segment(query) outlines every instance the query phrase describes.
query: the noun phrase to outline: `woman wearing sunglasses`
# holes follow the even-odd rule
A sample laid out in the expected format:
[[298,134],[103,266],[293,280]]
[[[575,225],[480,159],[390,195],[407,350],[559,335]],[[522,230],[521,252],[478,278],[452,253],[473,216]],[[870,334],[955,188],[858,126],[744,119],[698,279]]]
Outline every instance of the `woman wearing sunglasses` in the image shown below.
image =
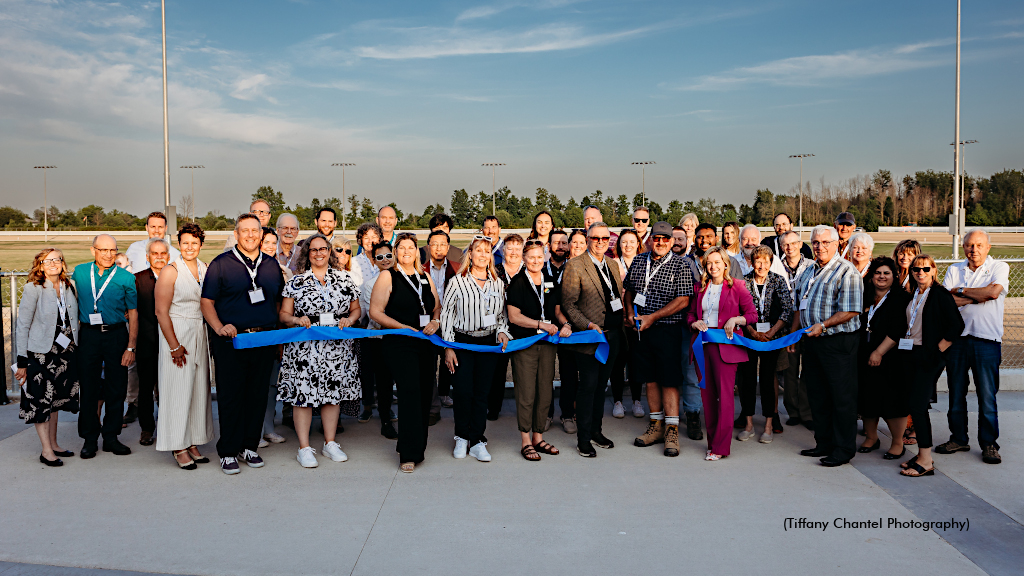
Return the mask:
[[348,273],[357,287],[362,285],[362,272],[359,267],[354,263],[352,244],[350,240],[336,233],[331,242],[332,249],[334,252],[338,262],[338,268]]
[[911,264],[909,287],[912,298],[906,308],[907,332],[899,339],[896,361],[901,368],[904,381],[909,384],[908,404],[917,432],[918,455],[901,465],[901,474],[910,477],[934,475],[934,464],[932,460],[932,438],[929,412],[931,399],[938,379],[944,367],[946,351],[964,330],[964,323],[952,295],[936,280],[937,270],[935,262],[930,256],[923,254],[916,257]]
[[[381,435],[393,440],[399,437],[392,423],[398,420],[391,408],[393,396],[394,382],[388,351],[384,347],[380,336],[362,339],[362,347],[364,372],[361,377],[362,387],[363,412],[358,417],[359,422],[366,423],[372,416],[372,409],[375,405],[381,418]],[[370,329],[381,329],[380,325],[369,316],[372,293],[375,285],[382,272],[388,272],[394,265],[394,256],[390,242],[385,241],[375,244],[358,257],[369,255],[374,266],[363,277],[363,283],[360,293],[360,307],[364,310],[363,319]]]

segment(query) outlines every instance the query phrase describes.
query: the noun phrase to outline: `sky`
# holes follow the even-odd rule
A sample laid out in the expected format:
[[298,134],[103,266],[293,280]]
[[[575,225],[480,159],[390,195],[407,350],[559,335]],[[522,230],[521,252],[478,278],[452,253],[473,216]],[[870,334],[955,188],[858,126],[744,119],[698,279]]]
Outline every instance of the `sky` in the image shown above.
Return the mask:
[[[334,162],[356,163],[346,171],[346,192],[418,213],[431,203],[449,205],[453,189],[491,190],[491,170],[481,163],[502,162],[495,179],[521,197],[543,187],[566,201],[595,191],[631,197],[641,191],[641,171],[633,161],[655,161],[646,171],[646,194],[660,203],[712,197],[723,203],[750,203],[759,187],[785,194],[797,185],[799,165],[790,154],[815,153],[804,162],[804,180],[835,182],[884,168],[898,176],[920,170],[952,170],[956,0],[845,1],[519,0],[468,1],[167,0],[171,197],[174,204],[191,190],[190,172],[178,166],[194,164],[197,212],[238,213],[261,184],[281,190],[289,204],[341,196],[342,177]],[[163,172],[160,3],[133,1],[0,0],[0,202],[29,211],[42,205],[43,177],[33,165],[57,165],[47,173],[47,200],[63,209],[95,204],[142,215],[163,206]],[[1024,133],[1024,2],[979,0],[963,3],[961,136],[980,141],[966,150],[967,172],[986,176],[1005,168],[1024,168],[1019,134]]]

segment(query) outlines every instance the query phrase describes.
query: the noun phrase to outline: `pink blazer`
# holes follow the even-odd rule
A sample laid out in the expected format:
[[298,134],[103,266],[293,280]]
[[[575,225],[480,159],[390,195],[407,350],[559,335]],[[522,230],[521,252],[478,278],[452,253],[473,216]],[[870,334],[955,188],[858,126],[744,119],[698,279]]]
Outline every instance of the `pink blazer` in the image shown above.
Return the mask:
[[[743,281],[734,279],[731,288],[724,283],[719,304],[720,329],[727,319],[737,316],[743,316],[749,325],[755,324],[759,318],[751,296]],[[723,361],[727,363],[740,363],[750,360],[747,351],[744,347],[732,345],[723,345],[718,348]],[[707,289],[700,289],[689,307],[687,318],[688,325],[703,319],[702,302]],[[696,336],[696,331],[692,331],[691,346]]]

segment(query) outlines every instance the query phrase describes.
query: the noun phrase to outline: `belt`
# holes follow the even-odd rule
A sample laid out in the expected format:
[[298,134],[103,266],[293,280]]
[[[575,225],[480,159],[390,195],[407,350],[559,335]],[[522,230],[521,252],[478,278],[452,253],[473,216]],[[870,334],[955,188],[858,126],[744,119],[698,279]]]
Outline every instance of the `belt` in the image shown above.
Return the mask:
[[473,331],[466,331],[456,330],[456,333],[466,336],[473,337],[482,337],[492,335],[496,333],[496,329],[493,328],[489,329],[484,329]]
[[274,329],[276,327],[251,327],[253,328],[248,328],[236,331],[239,333],[252,333],[266,331]]
[[102,333],[111,332],[116,330],[125,329],[127,324],[123,323],[118,323],[116,324],[102,324],[98,325],[86,324],[80,324],[80,327],[99,331]]

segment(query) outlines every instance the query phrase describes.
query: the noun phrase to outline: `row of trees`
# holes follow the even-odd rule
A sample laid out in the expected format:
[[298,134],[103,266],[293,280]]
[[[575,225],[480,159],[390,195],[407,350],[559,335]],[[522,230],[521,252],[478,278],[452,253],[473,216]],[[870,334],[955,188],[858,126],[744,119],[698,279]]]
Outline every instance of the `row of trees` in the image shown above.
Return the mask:
[[[929,170],[897,177],[884,168],[870,175],[859,175],[836,184],[821,179],[816,187],[809,182],[778,195],[767,189],[756,190],[752,204],[719,204],[715,198],[681,201],[675,198],[664,207],[648,198],[652,221],[665,220],[675,224],[687,213],[694,212],[702,222],[710,222],[719,226],[728,221],[769,226],[777,212],[787,212],[796,222],[802,202],[803,224],[831,223],[839,212],[853,212],[859,225],[873,231],[880,226],[916,225],[921,226],[945,226],[952,209],[952,173]],[[539,187],[532,196],[518,196],[504,186],[493,196],[482,191],[472,195],[464,189],[454,190],[447,206],[443,203],[429,204],[420,212],[401,210],[394,202],[387,204],[395,209],[402,229],[424,229],[433,215],[443,212],[449,214],[459,228],[479,228],[485,215],[496,214],[503,228],[530,228],[535,215],[542,210],[550,211],[556,227],[582,227],[584,205],[599,206],[607,223],[612,226],[630,226],[633,208],[642,204],[642,196],[606,195],[599,190],[578,200],[571,196],[564,204],[556,194]],[[965,177],[963,200],[968,226],[1024,226],[1024,171],[1004,170],[987,178]],[[313,228],[315,216],[321,207],[333,207],[341,215],[343,206],[348,229],[373,220],[382,204],[366,197],[349,196],[345,203],[340,198],[312,199],[309,205],[287,205],[282,191],[263,185],[251,197],[267,200],[274,215],[289,211],[298,217],[303,228]],[[75,211],[49,207],[49,222],[52,229],[141,229],[145,223],[141,218],[115,209],[108,211],[94,204]],[[0,228],[42,228],[43,209],[35,209],[32,218],[20,210],[8,206],[0,207]],[[232,220],[213,210],[195,220],[206,229],[219,230],[232,228]],[[187,197],[182,199],[178,212],[185,215],[193,213]]]

